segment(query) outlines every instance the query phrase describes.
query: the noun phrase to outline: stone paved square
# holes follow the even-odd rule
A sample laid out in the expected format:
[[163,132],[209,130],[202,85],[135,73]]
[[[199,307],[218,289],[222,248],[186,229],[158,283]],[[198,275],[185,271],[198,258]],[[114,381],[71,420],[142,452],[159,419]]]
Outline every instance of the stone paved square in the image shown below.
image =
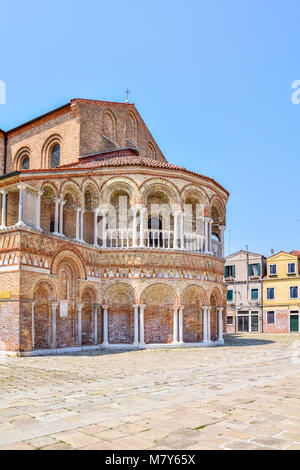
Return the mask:
[[0,449],[9,449],[179,449],[300,449],[300,389],[299,384],[300,346],[299,334],[235,334],[225,336],[225,347],[206,348],[124,351],[95,351],[44,357],[10,358],[0,358]]

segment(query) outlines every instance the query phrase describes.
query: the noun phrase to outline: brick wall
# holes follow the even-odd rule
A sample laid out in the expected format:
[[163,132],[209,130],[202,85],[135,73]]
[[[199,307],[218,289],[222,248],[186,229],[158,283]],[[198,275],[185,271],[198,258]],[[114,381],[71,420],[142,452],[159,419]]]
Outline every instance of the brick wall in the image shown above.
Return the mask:
[[128,344],[133,343],[133,307],[127,304],[120,304],[119,306],[115,305],[109,308],[109,342],[113,344]]
[[193,304],[185,305],[183,316],[183,338],[184,342],[201,342],[203,339],[203,315],[201,311]]
[[[287,310],[276,310],[276,314],[275,317],[276,319],[275,324],[267,324],[267,313],[265,310],[263,314],[264,316],[264,332],[273,333],[285,332],[289,332],[289,311]],[[271,307],[269,310],[272,311]]]
[[158,304],[145,307],[144,317],[145,331],[144,333],[145,343],[171,343],[173,340],[173,310],[172,306]]

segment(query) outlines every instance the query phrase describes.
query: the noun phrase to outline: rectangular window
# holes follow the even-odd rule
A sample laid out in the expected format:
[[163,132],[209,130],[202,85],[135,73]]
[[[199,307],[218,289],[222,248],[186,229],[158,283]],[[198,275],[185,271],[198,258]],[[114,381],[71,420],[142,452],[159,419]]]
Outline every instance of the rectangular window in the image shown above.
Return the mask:
[[233,301],[233,292],[232,290],[228,290],[227,293],[227,301]]
[[267,324],[275,324],[275,312],[273,311],[268,311],[267,314]]
[[290,287],[290,298],[293,299],[297,299],[298,297],[298,288],[297,286],[294,286]]
[[288,274],[294,274],[296,273],[295,268],[295,263],[288,263]]
[[233,316],[227,316],[227,325],[233,325]]
[[260,276],[261,271],[259,262],[258,264],[249,264],[248,267],[248,275],[251,276]]
[[267,300],[273,300],[275,297],[275,290],[272,286],[272,288],[267,288]]
[[231,277],[235,277],[235,266],[233,265],[231,266],[225,266],[224,269],[224,277],[226,278]]
[[251,289],[251,300],[258,300],[258,289]]
[[269,274],[275,276],[273,275],[277,275],[277,265],[275,264],[270,264],[269,267]]

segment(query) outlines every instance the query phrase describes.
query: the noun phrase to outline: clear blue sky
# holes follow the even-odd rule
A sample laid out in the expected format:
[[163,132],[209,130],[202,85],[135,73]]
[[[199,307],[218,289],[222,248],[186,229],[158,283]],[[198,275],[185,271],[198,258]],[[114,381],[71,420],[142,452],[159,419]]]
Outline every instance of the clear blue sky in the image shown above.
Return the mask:
[[77,97],[123,101],[126,87],[132,90],[131,97],[168,160],[212,177],[226,187],[231,194],[227,209],[226,247],[228,252],[228,235],[231,230],[231,253],[249,245],[250,250],[268,255],[271,251],[300,249],[300,199],[299,195],[300,159],[300,106],[291,103],[291,83],[300,78],[300,3],[296,0],[196,0],[108,1],[15,1],[1,4],[1,58],[0,79],[7,83],[7,105],[0,105],[0,127],[6,130]]

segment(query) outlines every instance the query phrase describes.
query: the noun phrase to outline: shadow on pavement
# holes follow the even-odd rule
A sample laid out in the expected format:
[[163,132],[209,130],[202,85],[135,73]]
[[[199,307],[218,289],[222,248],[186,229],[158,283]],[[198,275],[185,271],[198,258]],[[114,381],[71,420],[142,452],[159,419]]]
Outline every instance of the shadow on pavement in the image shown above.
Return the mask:
[[234,334],[224,334],[224,339],[225,345],[223,346],[253,346],[264,345],[268,344],[275,343],[275,341],[268,339],[259,339],[256,337],[251,338],[253,337],[243,335],[243,334],[236,333]]

